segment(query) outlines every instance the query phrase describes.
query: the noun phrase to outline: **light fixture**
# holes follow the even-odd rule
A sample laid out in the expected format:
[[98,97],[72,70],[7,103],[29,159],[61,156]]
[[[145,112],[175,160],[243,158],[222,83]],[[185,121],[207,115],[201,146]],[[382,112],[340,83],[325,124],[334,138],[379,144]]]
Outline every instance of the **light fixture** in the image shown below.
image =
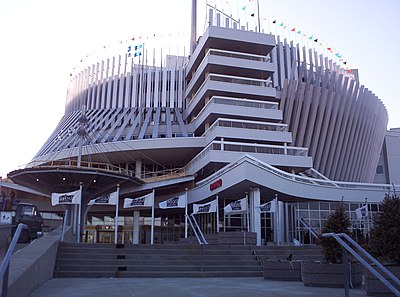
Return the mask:
[[36,181],[39,182],[39,178],[36,178]]
[[61,179],[64,181],[67,179],[64,177]]

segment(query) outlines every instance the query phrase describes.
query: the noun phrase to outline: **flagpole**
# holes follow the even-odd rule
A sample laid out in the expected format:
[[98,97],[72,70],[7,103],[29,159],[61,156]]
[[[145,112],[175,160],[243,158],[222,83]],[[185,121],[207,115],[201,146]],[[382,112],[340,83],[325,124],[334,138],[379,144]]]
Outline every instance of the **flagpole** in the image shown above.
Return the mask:
[[151,229],[151,243],[153,246],[154,242],[154,205],[155,195],[155,191],[153,188],[153,197],[152,208],[152,212]]
[[80,243],[81,226],[81,208],[82,194],[83,186],[81,181],[80,183],[80,200],[78,204],[78,223],[77,238],[77,242]]
[[250,232],[250,215],[249,210],[250,212],[248,202],[249,202],[248,198],[248,194],[246,192],[246,202],[247,210],[246,214],[247,218],[247,231]]
[[118,216],[119,200],[119,192],[120,186],[121,185],[117,184],[117,195],[116,193],[117,197],[116,205],[115,220],[115,236],[114,243],[117,244],[118,240]]
[[219,198],[217,193],[216,198],[217,202],[216,217],[217,217],[216,228],[217,233],[219,233],[219,200],[218,202]]
[[279,211],[278,198],[276,193],[275,195],[275,209],[277,225],[276,227],[277,231],[277,244],[279,247],[280,243],[280,236],[279,231],[280,233],[280,229],[279,224],[280,226],[279,217]]
[[185,196],[185,238],[188,238],[188,190],[186,187]]

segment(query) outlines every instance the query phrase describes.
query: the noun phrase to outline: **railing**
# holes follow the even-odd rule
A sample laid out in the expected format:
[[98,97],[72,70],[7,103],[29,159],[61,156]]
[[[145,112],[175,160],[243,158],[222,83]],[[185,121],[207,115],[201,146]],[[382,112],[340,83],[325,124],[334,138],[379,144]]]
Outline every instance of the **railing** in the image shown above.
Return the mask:
[[67,217],[68,215],[68,209],[66,209],[64,215],[63,221],[63,225],[61,235],[61,241],[64,241],[65,232],[66,228],[66,223],[68,219]]
[[[197,163],[211,150],[216,151],[240,152],[249,153],[256,153],[269,154],[280,155],[303,156],[307,156],[308,150],[307,148],[273,145],[256,144],[222,141],[213,141],[207,146],[197,155],[184,167],[186,172]],[[291,175],[291,179],[298,177],[295,175]],[[309,184],[311,182],[308,180]]]
[[0,270],[0,279],[2,279],[3,280],[2,285],[2,297],[7,297],[8,293],[8,279],[9,265],[11,257],[19,238],[22,231],[22,229],[28,229],[27,225],[20,223],[17,227],[13,237],[1,265]]
[[216,49],[212,49],[211,47],[206,53],[204,57],[198,65],[194,73],[197,73],[198,69],[202,67],[202,66],[210,55],[227,57],[241,59],[245,60],[249,60],[261,62],[267,62],[265,63],[271,62],[271,58],[270,55],[266,55],[266,56],[239,52]]
[[209,73],[201,85],[192,97],[187,107],[188,108],[202,90],[205,84],[209,81],[215,81],[229,83],[238,84],[242,84],[255,86],[266,87],[272,87],[272,81],[270,80],[256,79],[254,78],[225,75],[219,74]]
[[[351,253],[358,261],[376,277],[392,292],[399,297],[400,295],[400,291],[393,286],[389,281],[387,281],[383,275],[385,275],[391,279],[396,285],[400,287],[400,280],[366,251],[351,238],[351,237],[344,233],[325,233],[321,235],[324,237],[332,237],[342,246],[344,254],[345,276],[345,296],[348,297],[349,295],[349,280],[350,278],[348,269],[348,265],[347,252]],[[364,259],[363,259],[359,253],[366,257],[380,269],[382,273],[380,273],[375,269]],[[349,245],[350,244],[354,246],[358,250],[359,254]],[[348,244],[342,239],[342,237],[350,243]]]
[[202,136],[205,137],[211,133],[215,128],[220,127],[247,129],[265,131],[270,131],[287,132],[287,125],[285,124],[274,123],[264,122],[250,121],[233,119],[223,118],[219,118],[204,132]]
[[175,168],[173,169],[167,169],[159,171],[150,172],[146,172],[142,173],[141,179],[146,182],[151,182],[164,180],[166,179],[180,177],[185,176],[185,169],[183,168]]
[[306,222],[305,222],[303,218],[300,218],[298,221],[306,228],[315,239],[319,240],[319,237],[313,228]]
[[28,164],[29,168],[36,167],[54,167],[83,168],[100,170],[108,172],[112,172],[116,173],[123,174],[130,176],[135,176],[134,172],[108,163],[93,162],[85,161],[81,161],[80,166],[78,166],[78,161],[73,159],[69,159],[65,160],[54,160],[46,161],[48,160],[33,161]]
[[[219,104],[233,106],[238,106],[242,107],[255,108],[273,110],[278,110],[278,103],[276,102],[247,99],[231,97],[223,96],[212,96],[210,100],[204,105],[197,115],[193,118],[192,123],[203,114],[206,109],[212,104]],[[190,101],[189,105],[190,104],[194,101]]]
[[202,231],[195,218],[193,214],[189,215],[191,216],[187,215],[186,216],[193,231],[200,245],[207,244],[208,244]]

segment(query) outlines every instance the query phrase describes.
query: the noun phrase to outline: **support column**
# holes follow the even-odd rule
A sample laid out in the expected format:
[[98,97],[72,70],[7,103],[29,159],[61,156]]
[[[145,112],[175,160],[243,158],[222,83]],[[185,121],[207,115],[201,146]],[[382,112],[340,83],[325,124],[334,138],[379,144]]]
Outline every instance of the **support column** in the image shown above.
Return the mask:
[[258,208],[260,205],[260,189],[258,187],[252,188],[251,188],[249,193],[250,211],[250,232],[254,232],[258,235],[256,235],[257,240],[256,242],[257,246],[261,246],[261,224],[260,211],[259,213]]
[[140,179],[141,177],[141,176],[142,160],[140,159],[136,159],[135,168],[135,177]]
[[140,211],[134,211],[133,218],[133,244],[139,244],[139,225]]

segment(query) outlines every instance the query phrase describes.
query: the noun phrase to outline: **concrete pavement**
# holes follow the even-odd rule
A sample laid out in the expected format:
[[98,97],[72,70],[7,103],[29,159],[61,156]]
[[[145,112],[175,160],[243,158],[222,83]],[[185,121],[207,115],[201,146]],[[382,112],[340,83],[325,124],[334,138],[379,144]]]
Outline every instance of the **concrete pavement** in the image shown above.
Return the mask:
[[[268,281],[261,278],[235,278],[230,278],[137,278],[133,279],[123,278],[93,279],[71,278],[64,279],[60,278],[51,280],[47,282],[31,294],[28,297],[86,297],[90,296],[97,297],[194,297],[206,297],[210,296],[227,297],[287,297],[298,296],[311,297],[315,296],[322,297],[344,297],[345,293],[343,288],[327,288],[305,287],[302,282],[292,282]],[[361,288],[350,290],[350,297],[366,296],[365,291]]]

